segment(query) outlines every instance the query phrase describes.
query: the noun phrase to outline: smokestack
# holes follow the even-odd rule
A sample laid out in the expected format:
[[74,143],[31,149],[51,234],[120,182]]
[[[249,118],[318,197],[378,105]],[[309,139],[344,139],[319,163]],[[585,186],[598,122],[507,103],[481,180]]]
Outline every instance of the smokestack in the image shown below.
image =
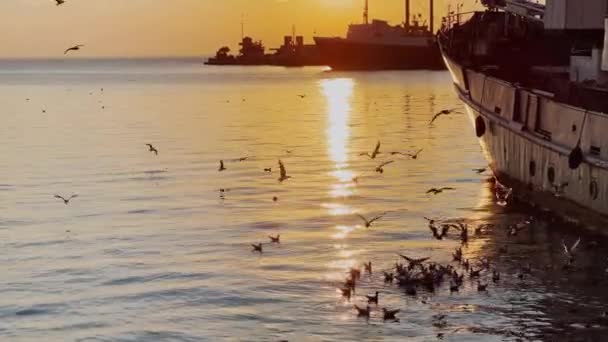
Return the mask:
[[364,23],[367,24],[369,23],[369,16],[368,18],[369,13],[368,0],[365,0],[364,17]]
[[405,26],[408,27],[410,26],[410,0],[405,0]]
[[434,30],[434,0],[430,0],[430,31],[433,35],[435,33]]

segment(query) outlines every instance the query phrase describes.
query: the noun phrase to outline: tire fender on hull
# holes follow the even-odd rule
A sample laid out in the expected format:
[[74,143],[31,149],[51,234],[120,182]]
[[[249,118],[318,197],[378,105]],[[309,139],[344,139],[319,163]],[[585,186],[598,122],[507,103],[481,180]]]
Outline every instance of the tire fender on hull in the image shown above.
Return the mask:
[[482,116],[477,116],[477,117],[475,120],[475,126],[476,136],[479,138],[483,137],[485,135],[486,129],[486,125],[484,120]]

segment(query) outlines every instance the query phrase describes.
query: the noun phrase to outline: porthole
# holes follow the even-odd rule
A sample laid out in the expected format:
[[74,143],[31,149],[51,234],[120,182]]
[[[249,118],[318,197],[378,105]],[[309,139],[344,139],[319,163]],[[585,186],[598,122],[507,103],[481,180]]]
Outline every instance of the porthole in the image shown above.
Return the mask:
[[555,181],[555,171],[554,167],[549,167],[547,175],[549,181],[552,185]]
[[599,191],[597,181],[594,179],[590,181],[589,188],[589,193],[592,200],[596,200],[597,199],[599,195]]
[[531,177],[534,177],[536,174],[536,165],[535,161],[530,161],[529,168],[529,172]]

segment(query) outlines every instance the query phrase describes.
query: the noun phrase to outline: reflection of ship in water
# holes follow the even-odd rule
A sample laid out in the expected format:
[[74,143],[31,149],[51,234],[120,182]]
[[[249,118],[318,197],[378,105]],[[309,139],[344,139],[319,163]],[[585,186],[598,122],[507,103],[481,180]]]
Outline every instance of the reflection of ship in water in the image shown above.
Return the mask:
[[608,74],[608,21],[603,17],[608,9],[607,1],[595,0],[579,2],[564,0],[546,0],[546,6],[523,0],[483,0],[488,11],[471,13],[469,20],[463,23],[460,17],[446,19],[439,41],[444,58],[453,78],[457,93],[465,105],[492,168],[500,181],[515,189],[514,193],[544,207],[605,233],[608,211],[608,140],[604,134],[608,125]]
[[237,56],[231,55],[229,47],[223,47],[218,50],[215,57],[209,59],[205,64],[210,65],[266,65],[289,66],[300,66],[325,65],[322,61],[316,46],[304,44],[304,36],[294,36],[285,36],[283,45],[278,48],[272,49],[273,53],[266,53],[264,45],[261,41],[255,41],[250,37],[244,37],[239,45],[241,47]]
[[369,9],[367,0],[365,7],[363,24],[350,24],[346,38],[334,37],[318,37],[314,38],[322,56],[334,70],[409,69],[443,69],[444,65],[433,32],[433,0],[430,0],[430,8],[429,23],[422,22],[422,15],[413,16],[410,23],[410,1],[406,0],[405,5],[406,12],[405,16],[406,20],[402,25],[391,26],[384,20],[373,20],[369,23]]

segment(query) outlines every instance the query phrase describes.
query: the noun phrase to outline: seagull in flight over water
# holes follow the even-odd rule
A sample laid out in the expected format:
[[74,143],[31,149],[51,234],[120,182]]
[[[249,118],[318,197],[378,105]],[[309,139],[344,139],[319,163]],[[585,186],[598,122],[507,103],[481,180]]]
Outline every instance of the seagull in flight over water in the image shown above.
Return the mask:
[[435,114],[429,125],[432,125],[438,118],[442,116],[446,116],[456,112],[456,109],[445,109]]
[[455,190],[454,188],[450,187],[444,187],[442,188],[433,188],[429,189],[426,193],[428,194],[432,194],[437,195],[444,192],[444,191],[449,190]]
[[55,0],[56,2],[56,6],[60,6],[60,5],[64,4],[65,0]]
[[227,169],[225,168],[223,160],[220,160],[220,165],[218,169],[219,172],[221,172]]
[[76,45],[74,46],[69,48],[64,51],[64,54],[65,56],[68,52],[73,51],[77,51],[81,49],[81,47],[84,47],[84,45]]
[[65,205],[68,205],[70,201],[74,198],[79,197],[77,196],[79,195],[75,194],[66,199],[65,197],[59,195],[55,195],[54,197],[60,199],[64,202]]
[[376,167],[375,171],[382,174],[384,171],[384,167],[390,164],[394,163],[394,161],[390,160],[392,161],[387,161],[381,164],[377,167]]
[[358,217],[365,222],[365,226],[366,228],[370,228],[373,223],[378,220],[382,218],[387,213],[382,213],[384,214],[379,215],[368,220],[367,218],[360,214],[356,214],[357,218]]
[[382,142],[378,141],[374,150],[371,155],[367,152],[359,154],[361,155],[359,156],[367,156],[371,159],[375,159],[377,156],[377,155],[381,153],[380,151],[381,143]]
[[279,182],[282,182],[286,180],[291,178],[291,176],[287,176],[287,172],[285,167],[281,160],[278,161],[280,169],[280,173]]
[[156,156],[157,154],[158,156],[158,150],[151,144],[147,144],[145,145],[149,147],[149,152],[154,152]]

